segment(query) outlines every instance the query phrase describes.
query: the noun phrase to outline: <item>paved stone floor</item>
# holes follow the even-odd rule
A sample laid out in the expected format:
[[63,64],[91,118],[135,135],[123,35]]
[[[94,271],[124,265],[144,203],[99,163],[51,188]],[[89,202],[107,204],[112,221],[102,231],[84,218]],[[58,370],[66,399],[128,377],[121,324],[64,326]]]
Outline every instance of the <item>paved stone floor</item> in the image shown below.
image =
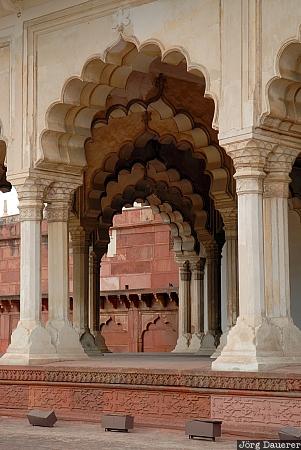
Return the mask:
[[29,425],[27,419],[21,419],[2,417],[0,419],[0,450],[82,450],[127,450],[192,450],[196,449],[201,450],[236,450],[236,440],[232,437],[223,437],[214,443],[202,440],[189,440],[182,431],[174,430],[158,429],[136,428],[132,433],[122,433],[104,432],[100,424],[83,423],[60,421],[52,428],[33,427]]
[[[91,368],[100,369],[104,368],[141,369],[176,370],[183,371],[187,370],[200,372],[211,371],[211,366],[212,360],[210,357],[193,354],[169,353],[107,353],[98,357],[80,361],[54,362],[44,364],[43,367],[52,366],[50,367]],[[284,367],[269,369],[268,373],[281,374],[292,374],[301,375],[301,365],[288,365]]]

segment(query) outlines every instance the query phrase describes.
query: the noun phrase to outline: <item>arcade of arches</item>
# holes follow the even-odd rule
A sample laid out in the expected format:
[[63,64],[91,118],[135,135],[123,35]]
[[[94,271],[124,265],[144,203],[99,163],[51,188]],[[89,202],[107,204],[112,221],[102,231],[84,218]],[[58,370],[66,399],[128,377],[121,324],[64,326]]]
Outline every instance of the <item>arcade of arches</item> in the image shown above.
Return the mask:
[[[48,106],[45,128],[41,135],[40,153],[28,176],[16,185],[20,202],[21,240],[21,279],[20,320],[1,363],[14,364],[89,358],[105,350],[105,342],[99,330],[99,274],[101,258],[107,251],[114,216],[122,212],[123,207],[139,202],[148,205],[170,226],[175,256],[179,269],[178,339],[174,352],[190,352],[213,356],[212,368],[218,370],[256,370],[277,365],[301,362],[301,332],[292,319],[290,309],[288,210],[300,213],[301,184],[300,125],[299,97],[300,87],[300,42],[284,50],[279,61],[279,76],[270,82],[268,92],[270,109],[252,129],[232,137],[220,136],[211,124],[216,123],[217,104],[206,90],[207,74],[198,68],[188,66],[184,51],[176,50],[163,53],[154,42],[139,46],[121,36],[119,40],[104,56],[87,59],[80,76],[70,78],[64,83],[60,101]],[[48,281],[49,317],[45,328],[40,321],[40,224],[45,203],[48,225]],[[68,230],[72,239],[74,280],[74,311],[73,326],[68,319]],[[221,258],[222,252],[226,292],[227,330],[221,331]],[[89,270],[89,259],[93,258],[93,270]],[[204,307],[205,295],[208,305]]]

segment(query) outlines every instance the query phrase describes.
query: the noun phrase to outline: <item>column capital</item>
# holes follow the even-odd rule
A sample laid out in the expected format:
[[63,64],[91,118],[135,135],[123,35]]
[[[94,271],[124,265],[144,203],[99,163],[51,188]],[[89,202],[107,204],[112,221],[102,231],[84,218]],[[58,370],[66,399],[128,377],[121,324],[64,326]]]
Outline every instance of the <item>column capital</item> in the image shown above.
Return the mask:
[[79,186],[80,185],[75,183],[61,182],[56,182],[51,184],[50,185],[45,194],[46,199],[44,200],[48,203],[57,202],[71,202],[72,198],[72,195],[74,192]]
[[71,236],[73,253],[74,252],[81,253],[88,253],[89,251],[90,237],[90,233],[84,229],[84,227],[80,225],[80,221],[79,220],[76,216],[72,214],[69,218],[69,231]]
[[47,205],[46,210],[47,222],[67,222],[69,218],[69,212],[72,200],[72,195],[78,186],[78,184],[63,182],[56,182],[51,184],[47,190],[46,195],[46,199]]
[[237,238],[238,230],[238,211],[237,207],[230,207],[228,208],[220,208],[219,211],[222,217],[224,224],[224,228],[226,239]]
[[209,242],[211,243],[206,243],[204,246],[206,254],[206,257],[207,261],[211,260],[215,260],[221,257],[221,253],[218,244],[215,242]]
[[203,279],[204,275],[204,271],[205,267],[206,259],[205,257],[201,257],[197,256],[195,257],[190,259],[189,262],[190,269],[192,273],[193,278],[196,279]]
[[179,267],[179,269],[180,279],[183,281],[190,281],[191,277],[191,274],[189,266],[189,262],[188,258],[183,255],[184,256],[177,256],[176,254],[176,261]]
[[264,198],[288,198],[289,190],[289,183],[292,181],[289,175],[292,169],[293,164],[296,158],[300,152],[300,149],[286,146],[279,145],[269,156],[267,161],[266,168],[267,175],[264,181]]
[[267,141],[262,139],[254,138],[250,138],[248,139],[232,142],[224,144],[224,148],[227,154],[232,158],[236,172],[242,171],[248,173],[254,173],[254,176],[257,172],[261,173],[264,169],[268,155],[272,152],[275,147],[275,143]]
[[63,202],[59,201],[61,202],[54,202],[46,205],[46,216],[48,223],[57,222],[68,222],[69,216],[70,202]]
[[44,205],[43,201],[44,197],[44,193],[48,183],[40,179],[33,178],[29,178],[21,185],[17,185],[16,188],[18,194],[19,202],[18,206],[20,214],[19,216],[20,222],[25,221],[38,221],[42,220],[42,216]]
[[262,139],[252,138],[244,140],[228,143],[224,146],[226,153],[232,158],[234,166],[236,170],[234,177],[236,181],[237,195],[250,194],[262,194],[263,190],[263,180],[266,174],[264,170],[268,156],[273,150],[276,144]]

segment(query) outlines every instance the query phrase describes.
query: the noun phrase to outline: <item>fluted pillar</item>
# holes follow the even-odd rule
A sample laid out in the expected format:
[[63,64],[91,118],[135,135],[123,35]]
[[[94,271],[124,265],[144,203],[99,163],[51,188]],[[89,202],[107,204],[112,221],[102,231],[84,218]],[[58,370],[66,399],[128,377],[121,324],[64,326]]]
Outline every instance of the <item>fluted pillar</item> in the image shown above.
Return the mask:
[[105,343],[105,340],[101,333],[100,326],[100,266],[101,258],[100,254],[91,248],[89,256],[89,321],[90,329],[95,339],[95,343],[97,348],[100,352],[104,353],[109,351]]
[[207,318],[208,328],[205,333],[202,343],[202,353],[206,355],[211,355],[214,353],[221,334],[221,311],[220,298],[221,276],[221,255],[218,244],[214,242],[208,242],[204,245],[206,253],[206,272],[207,280],[206,278],[207,292]]
[[80,225],[79,221],[76,217],[72,216],[69,221],[69,226],[72,243],[73,257],[73,325],[79,335],[81,344],[85,352],[90,356],[99,356],[99,351],[96,346],[94,337],[91,333],[89,327],[89,240],[89,233]]
[[189,345],[191,337],[191,296],[190,285],[191,275],[189,265],[189,261],[184,257],[176,257],[176,260],[179,266],[179,289],[178,326],[178,338],[176,346],[173,352],[187,352],[189,349]]
[[47,202],[48,241],[48,317],[47,328],[51,335],[53,344],[56,348],[57,352],[62,359],[81,359],[87,357],[79,341],[79,335],[68,319],[69,301],[69,243],[68,220],[69,215],[71,188],[70,190],[64,186],[58,186],[57,188],[53,187],[48,195]]
[[201,257],[190,258],[191,282],[191,321],[192,335],[189,347],[189,351],[194,353],[202,350],[202,343],[204,336],[204,271],[206,259],[207,258]]
[[300,152],[300,145],[295,148],[279,145],[269,157],[266,167],[267,175],[264,181],[263,206],[264,210],[264,246],[265,302],[266,315],[269,320],[271,331],[273,329],[275,356],[280,363],[282,359],[284,363],[301,362],[301,332],[291,319],[290,304],[289,250],[288,239],[288,204],[289,184],[291,180],[289,176],[294,161]]
[[259,336],[265,314],[264,287],[263,227],[263,180],[265,176],[264,168],[268,153],[273,150],[273,145],[263,141],[252,139],[227,145],[226,150],[233,160],[236,171],[235,175],[238,200],[238,245],[239,267],[239,316],[236,324],[229,332],[226,345],[219,356],[212,364],[213,369],[222,370],[258,370],[260,363],[258,339],[262,340]]
[[19,198],[20,224],[20,318],[17,327],[13,332],[11,338],[11,343],[0,361],[1,364],[37,364],[57,359],[56,350],[52,344],[50,335],[41,322],[41,263],[40,259],[41,225],[43,206],[43,196],[45,185],[38,180],[32,180],[28,179],[22,186],[17,187]]
[[229,332],[226,345],[217,359],[213,362],[212,367],[218,370],[251,370],[268,369],[272,367],[301,362],[301,334],[290,318],[289,305],[289,268],[287,236],[287,213],[288,177],[294,157],[299,153],[299,147],[291,154],[276,143],[260,139],[252,139],[229,145],[227,150],[234,160],[238,199],[238,244],[239,266],[239,316],[236,324]]
[[220,342],[218,347],[212,356],[213,358],[217,358],[226,344],[229,331],[236,323],[239,311],[238,280],[238,256],[237,223],[237,209],[225,209],[220,211],[223,217],[224,223],[226,254],[226,289],[227,303],[226,307],[227,313],[227,328],[223,333],[220,339]]

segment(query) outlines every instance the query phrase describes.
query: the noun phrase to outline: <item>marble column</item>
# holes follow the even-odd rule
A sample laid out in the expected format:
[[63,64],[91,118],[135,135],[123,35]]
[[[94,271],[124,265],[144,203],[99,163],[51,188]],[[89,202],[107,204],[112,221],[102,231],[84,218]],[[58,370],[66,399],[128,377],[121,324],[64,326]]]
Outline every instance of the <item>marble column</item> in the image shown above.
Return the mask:
[[23,186],[17,187],[19,198],[20,225],[20,319],[16,329],[12,332],[11,343],[6,352],[0,360],[0,364],[37,364],[58,359],[55,348],[52,344],[50,335],[41,322],[41,264],[40,257],[41,225],[43,206],[43,194],[45,187],[36,180],[27,180]]
[[95,251],[91,247],[89,257],[89,321],[90,329],[95,339],[95,343],[97,347],[98,351],[104,353],[109,351],[105,343],[105,340],[101,333],[100,326],[100,267],[101,257],[99,253]]
[[226,344],[229,331],[235,324],[238,316],[239,308],[238,283],[238,251],[237,228],[237,209],[234,210],[232,209],[220,210],[224,221],[224,223],[226,254],[226,284],[227,306],[227,328],[222,335],[220,339],[220,344],[212,356],[213,358],[217,358]]
[[79,335],[81,344],[85,352],[90,356],[98,356],[101,354],[95,344],[95,340],[89,329],[89,240],[89,233],[79,224],[79,220],[72,216],[69,221],[69,228],[72,242],[73,258],[73,325]]
[[204,336],[204,270],[205,266],[206,258],[202,257],[196,257],[189,260],[190,264],[191,276],[191,323],[192,335],[189,347],[189,352],[198,352],[202,350],[202,343]]
[[176,260],[179,266],[179,289],[178,326],[178,338],[176,346],[173,352],[185,352],[189,351],[189,345],[191,337],[191,297],[190,286],[191,274],[189,266],[189,261],[184,257],[176,257]]
[[232,143],[225,146],[227,153],[232,157],[236,171],[235,175],[238,200],[238,245],[239,267],[239,316],[235,325],[229,332],[226,345],[217,359],[212,364],[213,370],[258,370],[266,364],[274,352],[275,348],[274,334],[266,318],[265,303],[264,276],[263,227],[263,181],[266,174],[264,170],[268,154],[273,151],[273,144],[259,139],[248,139],[248,140]]
[[53,344],[56,348],[57,352],[61,359],[82,359],[87,357],[79,341],[79,335],[68,319],[69,303],[69,243],[68,220],[70,203],[68,193],[61,194],[61,189],[54,190],[47,200],[48,240],[48,321],[46,326],[51,335]]
[[294,148],[278,146],[269,157],[266,169],[268,173],[264,181],[263,205],[264,215],[264,250],[265,296],[265,312],[268,319],[270,332],[273,339],[273,356],[276,361],[286,363],[301,363],[301,331],[293,322],[291,318],[290,303],[289,249],[288,240],[288,204],[289,184],[291,180],[289,176],[294,161],[300,152],[300,147]]
[[208,242],[205,246],[206,257],[207,295],[207,314],[208,330],[205,330],[205,334],[202,343],[202,354],[211,356],[214,353],[221,334],[221,311],[220,298],[221,276],[221,253],[218,244],[214,242]]

